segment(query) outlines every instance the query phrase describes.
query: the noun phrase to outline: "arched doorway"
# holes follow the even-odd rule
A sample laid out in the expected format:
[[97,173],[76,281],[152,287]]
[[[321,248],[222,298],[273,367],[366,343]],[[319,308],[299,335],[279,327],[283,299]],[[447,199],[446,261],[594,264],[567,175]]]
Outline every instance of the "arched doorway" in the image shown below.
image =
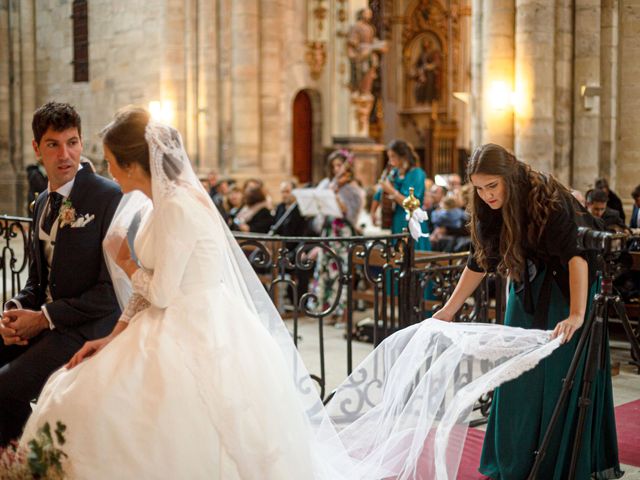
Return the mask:
[[292,174],[299,179],[300,184],[309,183],[312,179],[313,151],[313,120],[312,101],[307,91],[301,90],[295,97],[293,103],[292,125],[293,131],[292,145],[293,151],[293,168]]

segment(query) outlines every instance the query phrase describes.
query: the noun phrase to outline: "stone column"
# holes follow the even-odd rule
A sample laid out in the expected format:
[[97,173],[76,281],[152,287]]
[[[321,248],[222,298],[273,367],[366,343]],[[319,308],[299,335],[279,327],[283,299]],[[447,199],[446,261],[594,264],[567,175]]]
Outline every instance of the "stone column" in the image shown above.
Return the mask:
[[284,165],[284,140],[287,136],[285,129],[290,129],[289,125],[283,123],[284,113],[282,81],[283,63],[282,55],[285,30],[282,21],[284,10],[281,0],[261,0],[260,5],[261,12],[260,19],[261,49],[260,94],[261,138],[269,140],[262,143],[260,152],[262,172],[268,175],[288,174],[291,170],[291,165]]
[[601,125],[601,141],[599,175],[607,177],[613,190],[616,191],[616,142],[618,87],[618,70],[619,66],[618,48],[619,26],[618,21],[619,13],[618,8],[619,4],[618,0],[602,0],[601,27],[601,50],[602,54],[601,63],[601,80],[602,86],[600,127]]
[[248,0],[233,0],[231,7],[231,27],[232,57],[231,76],[233,80],[232,89],[232,121],[234,153],[234,163],[238,170],[259,168],[260,160],[261,136],[260,99],[260,89],[261,53],[260,42],[261,35],[260,22],[260,11],[259,2]]
[[218,128],[219,140],[218,147],[219,169],[224,172],[229,173],[233,168],[234,149],[232,95],[233,88],[232,69],[232,52],[233,48],[232,31],[232,24],[229,20],[232,13],[232,0],[218,0],[217,9],[218,53],[219,57],[218,72]]
[[552,147],[554,143],[554,41],[555,11],[553,3],[546,0],[516,0],[515,92],[516,92],[514,111],[515,115],[515,152],[518,159],[530,164],[533,168],[546,172],[553,172],[554,152]]
[[0,0],[0,36],[3,40],[3,46],[0,50],[0,105],[4,105],[0,110],[0,214],[14,213],[15,205],[14,172],[12,164],[12,155],[13,139],[12,130],[13,121],[11,104],[11,99],[13,95],[10,79],[13,70],[12,59],[12,51],[4,42],[14,34],[10,29],[13,22],[11,18],[10,0]]
[[[459,16],[460,34],[460,43],[457,65],[457,74],[452,86],[452,91],[471,92],[472,86],[472,28],[472,19],[468,12],[471,10],[471,0],[462,0],[460,4],[460,8],[463,14]],[[457,148],[469,149],[471,144],[471,106],[469,102],[465,103],[452,97],[452,107],[453,117],[458,119],[458,131]]]
[[599,87],[601,83],[600,73],[601,43],[600,27],[601,23],[601,13],[600,0],[576,0],[576,17],[574,69],[574,88],[573,93],[574,103],[573,158],[573,187],[583,191],[589,188],[599,174],[600,136],[600,97],[595,95],[593,106],[590,110],[586,108],[581,93],[581,87],[591,85]]
[[16,159],[16,177],[17,213],[28,214],[26,207],[27,203],[34,199],[27,199],[28,190],[25,166],[36,161],[32,145],[32,115],[36,108],[36,69],[35,64],[36,60],[35,15],[35,1],[22,1],[20,5],[20,61],[19,106],[16,110],[16,114],[19,115],[19,126],[16,135],[17,152]]
[[554,134],[555,141],[554,152],[554,175],[566,185],[570,185],[572,157],[572,113],[573,109],[572,98],[573,87],[572,83],[573,75],[573,47],[572,0],[557,0],[555,16],[555,61],[554,65],[555,75],[554,93],[555,107]]
[[498,81],[506,85],[507,89],[513,89],[514,71],[514,42],[515,0],[484,0],[482,7],[483,11],[482,22],[482,95],[481,99],[482,133],[481,142],[486,143],[490,142],[499,144],[510,150],[513,150],[513,109],[509,106],[498,111],[491,102],[490,93]]
[[212,169],[219,169],[218,143],[220,138],[219,131],[219,112],[218,108],[219,94],[218,66],[219,62],[218,13],[216,6],[219,2],[215,0],[200,0],[197,22],[199,35],[198,42],[198,62],[199,66],[198,87],[199,94],[198,113],[198,122],[200,162],[199,166],[202,173],[206,173]]
[[0,102],[3,106],[0,116],[0,213],[26,215],[26,183],[25,164],[35,160],[31,144],[31,119],[35,106],[35,60],[34,1],[17,2],[3,1],[0,5],[0,34],[5,42],[4,48],[0,48]]
[[174,113],[173,125],[182,133],[185,142],[189,143],[187,124],[187,114],[186,107],[187,103],[185,43],[185,0],[167,0],[164,13],[165,17],[164,30],[161,40],[164,44],[163,57],[160,74],[160,100],[172,102]]
[[482,30],[483,20],[485,13],[483,9],[483,0],[472,0],[472,12],[471,69],[471,148],[474,149],[482,144],[482,127],[483,123],[482,110],[482,61],[483,63],[482,48],[483,34]]
[[199,134],[199,97],[200,93],[199,89],[200,67],[199,61],[200,35],[198,29],[200,25],[199,18],[199,0],[184,0],[184,43],[185,47],[184,58],[185,82],[184,88],[185,92],[184,117],[185,129],[184,133],[185,145],[191,161],[197,172],[201,169]]
[[[640,70],[640,44],[638,40],[640,33],[640,0],[620,0],[620,65],[619,98],[624,100],[619,102],[617,158],[616,159],[617,174],[616,191],[628,206],[630,202],[630,193],[636,185],[640,184],[640,136],[638,132],[640,121]],[[631,213],[629,208],[626,213]]]

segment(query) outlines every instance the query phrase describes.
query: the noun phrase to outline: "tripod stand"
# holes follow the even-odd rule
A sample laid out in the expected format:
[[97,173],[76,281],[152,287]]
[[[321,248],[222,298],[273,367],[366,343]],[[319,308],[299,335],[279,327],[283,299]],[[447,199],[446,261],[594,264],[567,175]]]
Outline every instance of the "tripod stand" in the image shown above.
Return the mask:
[[540,447],[536,453],[536,457],[527,480],[535,480],[551,439],[552,433],[572,389],[583,352],[587,348],[585,364],[582,379],[582,390],[578,400],[578,406],[579,410],[575,435],[573,445],[568,479],[575,479],[578,458],[582,443],[582,439],[587,412],[591,403],[590,396],[592,385],[599,369],[605,368],[606,362],[607,332],[610,308],[614,309],[622,324],[636,358],[640,358],[640,346],[628,319],[621,299],[613,294],[613,273],[615,261],[615,254],[603,254],[603,267],[601,271],[600,291],[594,297],[590,312],[585,322],[576,350],[564,381],[562,389]]

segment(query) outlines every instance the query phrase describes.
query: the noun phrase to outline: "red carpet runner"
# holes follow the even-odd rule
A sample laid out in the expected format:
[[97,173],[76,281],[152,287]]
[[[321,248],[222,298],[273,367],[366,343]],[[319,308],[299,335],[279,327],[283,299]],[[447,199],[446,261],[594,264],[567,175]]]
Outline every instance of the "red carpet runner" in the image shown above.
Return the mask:
[[619,459],[621,464],[640,466],[640,399],[622,405],[615,408],[615,412],[619,454]]
[[488,478],[478,472],[478,470],[484,437],[484,431],[469,427],[466,439],[457,478],[459,480],[478,480]]
[[[640,399],[617,407],[615,411],[620,464],[640,466]],[[468,433],[458,474],[458,480],[479,480],[488,478],[480,474],[477,470],[479,464],[484,436],[484,432],[470,427]]]

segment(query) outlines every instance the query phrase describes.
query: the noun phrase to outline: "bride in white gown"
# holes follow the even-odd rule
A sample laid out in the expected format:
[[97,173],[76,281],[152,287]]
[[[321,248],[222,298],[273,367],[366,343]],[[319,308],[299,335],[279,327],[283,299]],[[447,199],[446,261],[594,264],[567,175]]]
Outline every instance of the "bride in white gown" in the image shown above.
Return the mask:
[[[460,325],[430,320],[406,329],[386,340],[348,377],[325,409],[284,325],[262,285],[193,172],[176,130],[150,122],[144,109],[124,109],[104,131],[105,156],[112,174],[127,194],[105,240],[105,252],[124,313],[110,337],[87,343],[65,367],[54,374],[43,389],[21,440],[24,445],[45,422],[66,424],[65,469],[71,479],[310,479],[455,478],[466,433],[467,416],[477,397],[532,367],[560,344],[545,332],[484,325]],[[133,261],[127,241],[130,226],[138,223]]]

